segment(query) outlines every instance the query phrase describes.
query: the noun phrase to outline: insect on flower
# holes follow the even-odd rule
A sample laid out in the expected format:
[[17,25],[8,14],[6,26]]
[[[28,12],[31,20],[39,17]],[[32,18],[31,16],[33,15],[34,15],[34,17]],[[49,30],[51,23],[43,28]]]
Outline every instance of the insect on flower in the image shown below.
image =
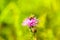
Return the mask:
[[38,21],[39,20],[35,18],[37,17],[31,16],[33,17],[29,17],[24,20],[22,24],[23,26],[34,27],[37,25]]

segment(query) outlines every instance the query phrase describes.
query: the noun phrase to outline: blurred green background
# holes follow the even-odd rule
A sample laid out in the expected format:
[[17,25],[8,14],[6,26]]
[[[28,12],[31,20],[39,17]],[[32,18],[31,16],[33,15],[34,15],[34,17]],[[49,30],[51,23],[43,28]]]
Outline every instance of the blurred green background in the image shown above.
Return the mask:
[[60,0],[0,0],[0,40],[35,40],[33,38],[33,34],[30,32],[28,27],[24,27],[21,25],[24,19],[32,14],[36,16],[39,20],[39,22],[37,26],[37,33],[36,34],[37,40],[60,40]]

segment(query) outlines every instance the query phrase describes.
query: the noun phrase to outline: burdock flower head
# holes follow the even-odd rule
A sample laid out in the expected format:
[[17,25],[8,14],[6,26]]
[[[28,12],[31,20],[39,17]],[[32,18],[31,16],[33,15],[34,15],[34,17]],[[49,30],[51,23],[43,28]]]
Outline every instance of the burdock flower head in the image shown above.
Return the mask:
[[37,25],[38,21],[39,20],[35,18],[37,17],[32,16],[27,18],[23,21],[22,25],[25,26],[29,25],[27,26],[29,27],[35,27]]
[[35,28],[38,23],[38,19],[36,17],[32,16],[28,17],[24,20],[23,21],[22,25],[24,26],[28,26],[33,33],[35,33],[37,31],[36,28]]

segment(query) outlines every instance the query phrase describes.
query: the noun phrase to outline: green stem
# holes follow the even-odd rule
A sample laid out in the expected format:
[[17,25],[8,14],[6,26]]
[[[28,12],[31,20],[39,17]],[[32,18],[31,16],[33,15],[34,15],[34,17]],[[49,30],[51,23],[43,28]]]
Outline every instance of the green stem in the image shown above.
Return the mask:
[[36,36],[35,35],[33,39],[36,40],[37,40]]

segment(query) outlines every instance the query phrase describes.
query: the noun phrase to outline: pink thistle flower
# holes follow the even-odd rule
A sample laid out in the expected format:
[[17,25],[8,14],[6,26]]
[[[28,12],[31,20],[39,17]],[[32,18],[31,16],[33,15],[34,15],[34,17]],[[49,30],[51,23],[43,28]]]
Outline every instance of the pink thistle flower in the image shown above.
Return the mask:
[[28,26],[27,25],[30,27],[33,27],[37,25],[38,21],[39,20],[34,17],[29,17],[31,18],[27,18],[23,21],[22,25],[24,26]]

